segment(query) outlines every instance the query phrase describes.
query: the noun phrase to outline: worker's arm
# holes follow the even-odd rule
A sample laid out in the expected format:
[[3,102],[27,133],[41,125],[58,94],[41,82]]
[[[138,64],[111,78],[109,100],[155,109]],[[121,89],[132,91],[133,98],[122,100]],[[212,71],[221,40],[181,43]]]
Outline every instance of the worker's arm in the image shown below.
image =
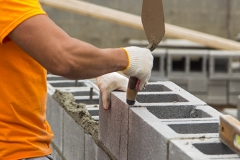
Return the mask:
[[32,17],[23,22],[12,31],[9,36],[16,44],[37,61],[50,72],[53,74],[59,75],[71,79],[82,79],[96,77],[103,74],[116,71],[122,70],[126,68],[128,64],[128,59],[126,53],[121,49],[100,49],[82,41],[72,38],[61,29],[45,15],[39,15]]

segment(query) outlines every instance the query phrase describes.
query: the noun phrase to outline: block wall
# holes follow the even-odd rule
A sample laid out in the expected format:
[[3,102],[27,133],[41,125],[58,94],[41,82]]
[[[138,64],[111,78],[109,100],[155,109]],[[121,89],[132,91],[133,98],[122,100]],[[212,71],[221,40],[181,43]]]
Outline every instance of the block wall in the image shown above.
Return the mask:
[[[101,142],[116,159],[121,160],[132,160],[136,159],[141,160],[151,159],[155,160],[196,160],[200,158],[205,160],[216,159],[231,159],[240,160],[239,156],[234,153],[219,140],[218,130],[220,113],[204,102],[191,94],[177,85],[169,81],[162,81],[148,84],[146,88],[138,94],[136,104],[132,106],[127,105],[125,101],[126,93],[114,91],[111,95],[111,109],[105,111],[101,106],[101,97],[99,104],[99,138]],[[53,155],[56,160],[106,160],[110,159],[106,153],[96,145],[92,136],[86,134],[76,118],[79,115],[74,113],[70,114],[66,108],[62,108],[51,96],[56,88],[51,85],[57,82],[48,80],[48,95],[49,93],[47,116],[49,122],[55,135],[52,143]],[[63,85],[63,87],[56,87],[64,92],[70,88]],[[82,87],[75,87],[80,90]],[[74,86],[70,87],[73,91]],[[68,80],[63,81],[68,82]]]

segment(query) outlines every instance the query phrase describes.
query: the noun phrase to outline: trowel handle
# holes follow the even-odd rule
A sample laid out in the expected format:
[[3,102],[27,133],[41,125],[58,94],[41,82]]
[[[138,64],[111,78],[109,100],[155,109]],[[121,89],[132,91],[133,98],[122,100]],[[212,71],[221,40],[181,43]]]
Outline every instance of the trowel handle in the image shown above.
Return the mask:
[[128,105],[134,105],[135,103],[136,98],[138,91],[137,92],[136,87],[138,80],[138,78],[134,77],[130,77],[129,80],[128,84],[126,101]]

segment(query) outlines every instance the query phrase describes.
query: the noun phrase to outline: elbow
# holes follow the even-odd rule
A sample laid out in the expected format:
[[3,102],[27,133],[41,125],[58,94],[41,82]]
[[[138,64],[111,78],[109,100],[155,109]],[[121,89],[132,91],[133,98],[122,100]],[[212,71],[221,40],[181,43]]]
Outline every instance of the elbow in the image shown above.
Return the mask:
[[46,67],[47,71],[51,73],[52,74],[64,77],[70,79],[74,79],[74,77],[72,77],[72,71],[73,73],[72,69],[73,71],[72,62],[71,63],[70,58],[66,52],[63,51],[65,50],[62,50],[55,53],[58,53],[57,55],[55,54],[55,56]]
[[71,79],[70,76],[71,75],[70,72],[69,65],[67,64],[68,63],[62,60],[59,61],[51,63],[49,67],[47,67],[47,71],[51,73],[52,74],[60,76]]

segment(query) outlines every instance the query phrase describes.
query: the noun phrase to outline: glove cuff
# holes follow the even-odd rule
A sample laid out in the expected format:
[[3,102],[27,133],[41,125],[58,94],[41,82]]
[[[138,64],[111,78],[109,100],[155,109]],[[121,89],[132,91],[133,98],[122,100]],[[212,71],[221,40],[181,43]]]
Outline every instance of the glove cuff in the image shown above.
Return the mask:
[[127,67],[122,71],[125,75],[130,76],[128,75],[134,76],[135,71],[136,73],[137,67],[139,64],[139,55],[138,51],[139,53],[139,48],[137,47],[125,47],[127,48],[122,48],[126,53],[128,57],[128,62],[129,62]]

